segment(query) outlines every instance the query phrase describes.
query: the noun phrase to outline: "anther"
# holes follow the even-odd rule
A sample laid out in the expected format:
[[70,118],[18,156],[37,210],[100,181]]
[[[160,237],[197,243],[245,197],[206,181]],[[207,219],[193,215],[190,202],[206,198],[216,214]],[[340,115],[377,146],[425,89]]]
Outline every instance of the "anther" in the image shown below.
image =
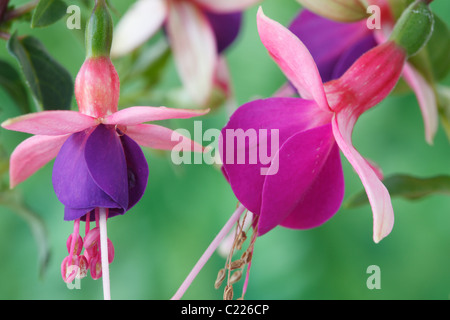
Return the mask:
[[215,289],[218,289],[221,285],[223,282],[226,276],[226,270],[223,268],[219,270],[216,281],[215,282],[215,286],[214,284]]
[[[74,248],[72,254],[74,255],[78,255],[81,253],[83,245],[83,241],[81,236],[78,233],[77,236],[77,240],[75,241]],[[71,254],[72,240],[74,235],[73,233],[69,235],[69,236],[66,243],[67,249],[69,254]]]
[[242,271],[240,270],[238,270],[234,272],[231,276],[228,283],[233,284],[237,282],[241,279],[242,275]]
[[232,300],[233,296],[233,287],[231,285],[227,285],[225,288],[223,298],[225,300]]
[[229,265],[229,269],[232,271],[233,270],[239,269],[243,267],[245,264],[247,262],[241,259],[239,259],[234,261]]

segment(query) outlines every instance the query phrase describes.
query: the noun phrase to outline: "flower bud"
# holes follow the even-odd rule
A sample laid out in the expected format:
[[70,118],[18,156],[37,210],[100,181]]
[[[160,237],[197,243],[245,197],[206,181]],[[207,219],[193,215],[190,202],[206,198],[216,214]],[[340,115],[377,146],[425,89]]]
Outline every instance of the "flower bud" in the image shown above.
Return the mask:
[[107,116],[117,111],[120,92],[120,83],[118,75],[109,57],[98,57],[94,58],[87,58],[81,68],[76,78],[75,85],[75,95],[80,112],[96,118]]
[[415,55],[428,41],[432,33],[434,24],[434,17],[428,5],[431,1],[423,0],[418,0],[409,5],[408,7],[402,14],[395,26],[390,38],[392,40],[405,49],[407,54],[409,57]]
[[75,95],[80,112],[97,118],[109,115],[117,111],[120,91],[120,83],[118,75],[110,59],[110,53],[112,40],[113,28],[112,20],[105,0],[96,0],[95,7],[87,24],[86,31],[86,59],[76,78],[75,85]]

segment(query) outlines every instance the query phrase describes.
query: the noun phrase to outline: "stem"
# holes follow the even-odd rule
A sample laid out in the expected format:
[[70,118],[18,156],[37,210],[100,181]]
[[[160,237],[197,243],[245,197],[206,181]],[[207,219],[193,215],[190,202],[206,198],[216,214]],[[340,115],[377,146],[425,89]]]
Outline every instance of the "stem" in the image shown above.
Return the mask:
[[222,229],[217,235],[201,257],[196,264],[175,294],[170,300],[179,300],[183,295],[188,288],[206,263],[225,237],[231,230],[242,214],[245,210],[245,207],[241,204],[236,210],[228,221]]
[[39,1],[40,0],[34,0],[16,9],[6,12],[4,16],[4,21],[6,21],[14,19],[23,15],[31,11],[38,5]]
[[2,22],[3,18],[4,15],[7,9],[9,2],[9,0],[4,0],[0,2],[0,23]]
[[108,213],[106,208],[99,208],[99,212],[100,244],[101,258],[102,272],[103,286],[104,300],[111,300],[110,289],[109,263],[108,258],[108,253],[107,230],[106,222],[107,218],[107,213]]

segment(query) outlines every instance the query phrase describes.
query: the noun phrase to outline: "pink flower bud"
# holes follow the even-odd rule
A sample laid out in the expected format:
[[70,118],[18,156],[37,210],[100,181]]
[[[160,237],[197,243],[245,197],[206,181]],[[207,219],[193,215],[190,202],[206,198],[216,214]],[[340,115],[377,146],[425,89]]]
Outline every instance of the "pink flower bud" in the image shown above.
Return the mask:
[[119,78],[114,66],[108,57],[95,57],[86,59],[79,72],[76,78],[75,85],[75,95],[78,105],[79,111],[84,114],[98,118],[104,117],[112,114],[118,110],[118,103],[120,91],[120,83]]

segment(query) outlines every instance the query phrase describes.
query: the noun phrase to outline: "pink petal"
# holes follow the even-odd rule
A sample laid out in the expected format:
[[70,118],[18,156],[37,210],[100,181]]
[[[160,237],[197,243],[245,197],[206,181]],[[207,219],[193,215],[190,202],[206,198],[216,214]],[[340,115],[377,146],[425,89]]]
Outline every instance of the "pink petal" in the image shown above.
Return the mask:
[[111,52],[111,57],[117,57],[126,55],[141,45],[154,35],[162,25],[167,16],[167,3],[163,0],[139,0],[133,4],[127,12],[123,16],[115,28]]
[[377,104],[387,97],[397,83],[401,75],[406,58],[406,54],[404,50],[399,47],[393,42],[387,42],[376,47],[370,50],[363,55],[338,79],[326,83],[325,88],[330,106],[336,113],[343,109],[352,110],[355,116],[358,116],[364,112]]
[[422,113],[425,128],[425,132],[426,140],[429,144],[433,144],[433,140],[438,128],[438,108],[436,99],[433,88],[430,85],[418,71],[410,64],[406,63],[403,73],[403,76],[406,81],[411,87],[415,93]]
[[168,150],[172,150],[176,146],[180,146],[182,150],[190,150],[196,152],[203,152],[203,147],[199,144],[184,136],[168,128],[162,126],[149,124],[141,124],[127,127],[126,135],[128,136],[142,146],[155,149]]
[[194,101],[201,105],[207,101],[211,94],[213,83],[217,60],[217,52],[215,36],[211,26],[205,15],[194,5],[186,1],[175,1],[170,4],[167,26],[167,31],[180,77],[184,85]]
[[377,243],[392,231],[394,220],[394,215],[390,196],[388,191],[378,177],[376,172],[369,164],[358,152],[353,146],[351,137],[354,125],[357,118],[349,113],[347,109],[336,114],[332,121],[333,133],[337,143],[343,153],[358,174],[366,191],[373,213],[373,240]]
[[36,135],[25,140],[20,144],[16,148],[11,155],[10,160],[10,187],[12,188],[25,180],[51,160],[56,157],[61,147],[70,135],[52,136],[46,136]]
[[258,11],[257,21],[260,38],[272,57],[279,66],[291,83],[295,86],[302,98],[311,100],[315,100],[320,107],[325,110],[329,110],[328,103],[326,99],[321,77],[313,58],[303,43],[292,33],[287,28],[265,16],[261,8]]
[[44,112],[32,113],[6,120],[6,121],[2,123],[2,127],[9,130],[42,135],[61,135],[78,132],[98,124],[96,119],[75,111],[42,111]]
[[263,0],[193,0],[201,6],[210,11],[218,13],[228,13],[242,11],[262,1]]
[[173,118],[182,119],[189,118],[203,115],[209,112],[209,109],[203,110],[198,110],[182,109],[162,107],[152,107],[136,106],[120,110],[109,116],[104,119],[103,122],[105,124],[115,124],[126,125],[130,126],[135,125],[146,122],[170,119],[175,119]]

